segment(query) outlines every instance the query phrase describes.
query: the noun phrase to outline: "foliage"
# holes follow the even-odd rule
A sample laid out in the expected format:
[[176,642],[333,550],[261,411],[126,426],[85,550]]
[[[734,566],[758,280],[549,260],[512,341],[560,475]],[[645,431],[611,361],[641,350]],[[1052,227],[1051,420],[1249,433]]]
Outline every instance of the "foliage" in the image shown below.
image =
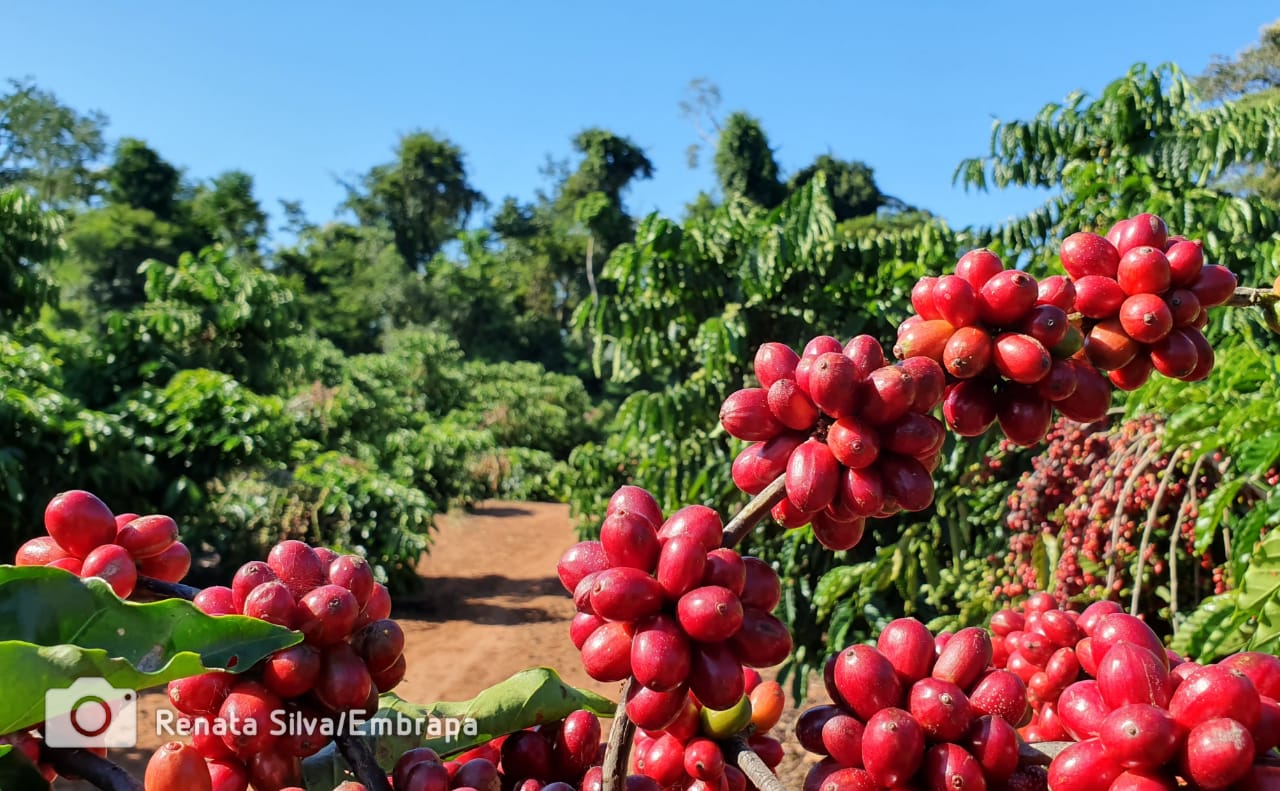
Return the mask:
[[562,500],[564,495],[563,475],[564,463],[545,451],[521,447],[500,449],[497,461],[500,467],[501,481],[497,495],[502,499],[518,501],[545,501],[554,502]]
[[15,337],[0,332],[0,438],[0,524],[0,545],[10,552],[37,527],[45,505],[54,494],[70,487],[72,481],[117,501],[131,501],[158,481],[157,472],[134,442],[136,437],[120,415],[88,408],[67,384],[59,354],[34,336]]
[[467,180],[462,150],[451,142],[424,132],[415,132],[401,138],[395,152],[395,161],[372,168],[357,186],[349,186],[347,204],[363,225],[386,227],[391,232],[395,246],[405,264],[413,270],[421,271],[427,263],[465,224],[472,211],[483,203],[483,196],[471,186]]
[[427,297],[420,277],[406,273],[405,261],[396,249],[392,233],[385,228],[330,223],[304,228],[295,246],[277,252],[278,271],[296,297],[302,314],[312,331],[348,352],[366,352],[375,350],[382,333],[391,327],[412,321],[418,314],[417,305]]
[[[290,287],[307,281],[293,271],[281,277],[262,268],[246,239],[229,248],[218,245],[131,265],[137,272],[117,293],[122,310],[99,310],[88,316],[66,306],[37,324],[39,300],[10,315],[15,327],[0,336],[0,423],[10,438],[0,449],[0,493],[6,530],[0,541],[9,551],[28,536],[49,497],[70,487],[91,487],[117,510],[169,512],[184,525],[190,545],[206,553],[196,566],[205,581],[221,581],[216,570],[263,554],[270,545],[288,534],[366,555],[385,581],[399,589],[412,585],[436,513],[505,492],[551,497],[557,467],[575,444],[594,436],[592,402],[581,382],[531,363],[472,363],[449,335],[410,323],[369,333],[359,343],[377,343],[364,354],[344,355],[333,343],[302,331],[303,309],[320,303],[313,292],[299,299]],[[10,191],[0,206],[0,223],[16,232],[5,237],[6,272],[16,272],[24,284],[41,275],[58,246],[57,225],[24,196]],[[155,218],[153,211],[114,204],[76,216],[72,248],[80,259],[129,270],[130,246],[99,238],[102,250],[85,243],[92,230],[131,234],[131,226],[173,238],[187,232]],[[347,251],[345,263],[358,268],[370,247]],[[387,241],[388,260],[403,271],[398,255]],[[386,232],[355,229],[367,239]]]
[[[1268,104],[1275,106],[1280,100],[1280,20],[1262,28],[1260,42],[1240,52],[1235,58],[1217,58],[1196,81],[1196,86],[1208,101],[1237,100],[1244,104]],[[1228,186],[1264,196],[1274,201],[1280,201],[1280,169],[1275,166],[1274,159],[1255,159],[1235,167],[1236,172],[1227,182]]]
[[764,208],[773,208],[781,202],[785,194],[772,148],[758,120],[746,113],[736,112],[727,118],[720,133],[714,160],[715,171],[720,188],[725,196],[741,196]]
[[1224,350],[1220,364],[1204,387],[1178,392],[1161,382],[1144,390],[1126,406],[1128,410],[1160,411],[1169,415],[1165,442],[1195,449],[1198,454],[1218,452],[1222,477],[1212,495],[1201,502],[1195,526],[1196,549],[1216,548],[1225,559],[1225,578],[1230,591],[1209,599],[1182,622],[1174,643],[1192,655],[1209,658],[1232,652],[1247,639],[1249,645],[1272,651],[1280,638],[1280,623],[1275,618],[1277,585],[1267,581],[1278,574],[1274,527],[1280,524],[1280,499],[1275,494],[1275,468],[1280,462],[1280,437],[1276,432],[1274,405],[1280,394],[1280,372],[1274,342],[1268,349],[1247,341]]
[[41,90],[27,80],[8,80],[9,92],[0,96],[0,189],[16,186],[33,194],[38,203],[48,206],[61,207],[87,200],[96,192],[97,177],[91,165],[106,149],[103,134],[106,118],[99,112],[81,114],[60,102],[54,94]]
[[[178,372],[163,387],[145,386],[123,404],[124,417],[139,438],[138,446],[153,458],[164,479],[170,482],[162,503],[167,508],[189,513],[200,497],[199,483],[213,478],[220,472],[259,460],[280,458],[289,438],[291,426],[282,420],[283,403],[276,397],[258,395],[229,375],[205,369],[190,369]],[[183,502],[187,498],[196,498],[196,502]]]
[[824,153],[808,166],[791,176],[787,183],[788,192],[793,193],[810,182],[817,172],[824,172],[830,190],[833,209],[837,222],[843,222],[858,217],[874,214],[876,210],[888,203],[889,198],[881,192],[875,181],[872,168],[861,162],[840,160]]
[[[550,193],[539,192],[536,202],[523,204],[511,198],[504,200],[492,220],[492,234],[482,232],[464,238],[462,260],[432,292],[439,295],[434,307],[467,350],[491,360],[530,359],[558,370],[589,376],[580,340],[567,333],[575,310],[609,285],[597,282],[596,271],[616,247],[634,236],[634,221],[624,207],[624,195],[634,180],[652,176],[653,167],[643,150],[630,139],[599,128],[590,128],[575,136],[572,144],[579,157],[576,163],[550,161],[543,172],[556,181]],[[505,342],[500,333],[510,328]]]
[[141,266],[146,301],[131,311],[109,317],[107,345],[120,366],[129,366],[117,381],[161,381],[183,369],[206,368],[222,372],[262,393],[280,385],[284,370],[293,362],[279,351],[282,341],[297,331],[297,312],[294,296],[276,276],[213,247],[195,254],[183,253],[172,267],[151,259]]
[[82,262],[88,282],[83,288],[82,312],[92,315],[115,309],[127,309],[145,300],[144,281],[139,274],[140,265],[149,260],[173,261],[184,246],[180,241],[181,229],[174,224],[161,220],[151,211],[120,204],[89,211],[77,216],[70,227],[66,241],[75,260]]
[[[804,189],[819,171],[825,174],[836,219],[841,222],[872,215],[882,206],[891,206],[899,210],[907,208],[898,201],[882,193],[875,182],[872,168],[862,161],[841,160],[828,153],[820,154],[812,163],[793,174],[783,183],[780,170],[759,120],[743,112],[732,113],[722,124],[716,117],[721,98],[718,86],[703,78],[692,80],[688,89],[689,97],[679,103],[681,114],[692,120],[701,142],[691,145],[687,151],[689,166],[696,167],[703,145],[715,148],[714,167],[720,189],[725,197],[740,197],[766,208],[774,208],[786,197]],[[688,217],[706,219],[715,206],[711,197],[704,192],[685,210]]]
[[123,138],[117,145],[114,160],[106,171],[106,198],[111,203],[149,211],[162,221],[173,221],[180,178],[178,170],[144,142],[133,138]]
[[1208,100],[1235,99],[1246,95],[1280,88],[1280,21],[1276,21],[1262,28],[1259,43],[1245,49],[1234,58],[1216,58],[1197,81],[1197,86]]
[[[435,326],[448,333],[470,357],[493,361],[528,360],[540,363],[552,369],[564,369],[565,352],[561,331],[559,287],[547,279],[548,273],[540,267],[547,261],[540,256],[533,261],[509,250],[494,249],[488,232],[478,231],[464,235],[459,260],[442,262],[434,269],[423,297],[424,312]],[[528,229],[530,237],[520,245],[536,241],[537,231]]]
[[267,231],[267,217],[254,195],[254,181],[250,174],[236,169],[218,175],[207,185],[199,185],[191,202],[192,221],[205,229],[211,239],[234,253],[246,255],[256,254]]
[[315,454],[292,470],[271,473],[261,470],[232,473],[226,481],[215,481],[210,487],[212,521],[201,533],[217,553],[219,565],[233,569],[248,561],[265,557],[271,546],[289,537],[330,547],[339,552],[360,554],[368,560],[379,580],[399,591],[406,589],[415,573],[416,561],[427,548],[427,534],[436,510],[426,493],[362,460],[330,450]]
[[303,635],[263,621],[239,616],[217,618],[204,614],[188,601],[173,599],[147,604],[122,602],[101,578],[84,579],[55,568],[0,566],[0,674],[7,679],[23,681],[12,684],[0,703],[0,730],[8,734],[45,721],[45,691],[69,687],[78,678],[101,677],[117,688],[141,689],[214,669],[241,672],[273,652],[301,642]]
[[1259,195],[1232,195],[1216,183],[1234,165],[1256,159],[1275,159],[1280,139],[1280,105],[1225,104],[1204,109],[1197,104],[1189,80],[1172,65],[1150,69],[1140,64],[1106,87],[1094,100],[1077,91],[1062,103],[1046,105],[1031,121],[995,122],[989,156],[962,161],[955,176],[967,188],[1035,187],[1055,190],[1043,207],[987,233],[990,240],[1046,266],[1056,260],[1054,241],[1078,230],[1104,228],[1112,221],[1146,210],[1165,217],[1175,232],[1204,240],[1206,255],[1249,282],[1259,273],[1258,261],[1270,257],[1256,247],[1272,241],[1279,218],[1275,204]]
[[[582,157],[577,167],[560,185],[555,200],[555,208],[560,215],[582,223],[602,240],[601,259],[608,251],[630,238],[632,230],[631,218],[622,210],[622,192],[635,180],[652,178],[654,167],[641,148],[629,139],[600,128],[591,128],[580,133],[573,139],[573,147]],[[593,208],[583,217],[581,203],[598,196]]]
[[62,225],[55,216],[41,211],[34,201],[18,190],[0,190],[0,327],[9,326],[16,320],[35,317],[43,307],[56,301],[57,291],[43,265],[61,252],[59,233]]
[[499,445],[543,449],[554,457],[563,458],[575,447],[594,436],[592,415],[594,407],[580,380],[574,377],[546,372],[537,364],[526,362],[500,364],[469,362],[463,366],[462,375],[469,388],[469,397],[464,408],[468,414],[476,416],[472,422],[489,430]]

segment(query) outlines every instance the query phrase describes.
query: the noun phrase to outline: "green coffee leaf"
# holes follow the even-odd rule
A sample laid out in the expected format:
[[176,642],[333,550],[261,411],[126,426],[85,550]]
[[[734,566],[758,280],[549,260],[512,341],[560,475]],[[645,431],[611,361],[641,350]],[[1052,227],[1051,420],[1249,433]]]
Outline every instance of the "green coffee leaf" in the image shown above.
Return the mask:
[[0,678],[14,680],[0,697],[0,734],[30,727],[45,719],[45,691],[66,689],[79,679],[103,678],[115,689],[139,690],[215,669],[243,672],[276,650],[301,642],[301,634],[255,619],[239,616],[214,617],[206,615],[189,602],[175,599],[144,604],[121,601],[103,580],[83,579],[56,568],[0,566]]

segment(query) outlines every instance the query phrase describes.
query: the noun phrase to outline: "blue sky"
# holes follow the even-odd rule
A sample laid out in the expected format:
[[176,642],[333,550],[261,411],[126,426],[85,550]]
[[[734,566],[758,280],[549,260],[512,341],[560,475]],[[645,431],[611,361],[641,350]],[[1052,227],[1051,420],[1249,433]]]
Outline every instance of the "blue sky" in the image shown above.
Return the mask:
[[710,169],[688,170],[683,151],[697,137],[676,107],[692,77],[708,77],[721,87],[724,112],[742,108],[762,119],[783,169],[793,172],[824,151],[871,164],[884,191],[941,214],[955,225],[995,222],[1039,203],[1035,194],[968,195],[950,183],[958,160],[985,152],[993,118],[1022,118],[1078,88],[1095,93],[1135,62],[1173,62],[1195,74],[1216,54],[1229,55],[1256,41],[1260,27],[1280,15],[1274,2],[1185,0],[1074,3],[1000,2],[651,2],[336,2],[123,0],[119,3],[42,1],[0,5],[0,78],[28,75],[78,109],[100,108],[111,118],[110,136],[141,136],[195,178],[238,167],[254,174],[261,201],[279,222],[277,198],[301,199],[312,220],[330,218],[343,195],[334,178],[350,177],[387,158],[399,134],[420,128],[446,135],[464,149],[472,182],[496,204],[506,194],[528,199],[546,183],[539,171],[548,154],[565,158],[574,133],[595,124],[629,136],[655,161],[656,175],[627,196],[632,211],[677,214],[699,190],[714,185]]

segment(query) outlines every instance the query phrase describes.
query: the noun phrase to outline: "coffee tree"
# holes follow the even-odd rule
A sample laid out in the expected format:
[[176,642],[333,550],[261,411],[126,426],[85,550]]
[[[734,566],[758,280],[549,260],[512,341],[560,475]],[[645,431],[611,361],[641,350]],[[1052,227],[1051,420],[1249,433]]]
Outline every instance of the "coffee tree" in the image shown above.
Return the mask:
[[[1076,94],[1046,107],[1029,120],[996,123],[989,154],[962,163],[955,177],[967,188],[1033,187],[1051,190],[1044,207],[994,228],[956,231],[935,218],[907,215],[836,224],[823,189],[795,195],[775,215],[730,199],[713,215],[643,225],[635,243],[616,254],[602,274],[612,293],[581,313],[597,342],[603,369],[637,389],[622,405],[605,442],[583,446],[573,455],[572,502],[589,535],[598,525],[608,497],[622,482],[643,482],[669,509],[690,501],[732,508],[744,501],[731,480],[731,461],[743,445],[725,445],[717,430],[696,416],[717,409],[730,392],[756,383],[749,375],[755,349],[776,340],[799,350],[819,329],[845,339],[866,332],[888,344],[911,311],[911,289],[921,277],[948,275],[965,251],[983,246],[1037,280],[1061,273],[1058,242],[1083,229],[1102,233],[1118,219],[1148,211],[1170,220],[1176,232],[1201,241],[1208,261],[1227,266],[1245,282],[1269,283],[1279,271],[1274,233],[1277,207],[1264,196],[1236,192],[1223,183],[1236,167],[1267,159],[1275,140],[1276,114],[1265,102],[1201,107],[1185,77],[1174,68],[1137,66],[1095,96]],[[979,623],[1000,606],[991,561],[1008,553],[1008,538],[999,534],[1008,496],[1038,455],[1035,448],[1001,447],[995,431],[963,442],[948,439],[934,474],[936,501],[922,512],[868,523],[876,539],[841,555],[822,550],[810,532],[762,528],[749,538],[753,551],[776,562],[784,583],[783,615],[793,630],[796,691],[823,665],[827,640],[869,639],[896,614],[909,612],[941,628]],[[1242,444],[1258,440],[1259,414],[1234,411],[1252,400],[1253,385],[1274,379],[1274,351],[1274,335],[1262,329],[1272,310],[1214,312],[1204,331],[1221,361],[1198,396],[1155,379],[1135,392],[1115,394],[1114,405],[1134,417],[1166,416],[1175,427],[1220,425],[1239,428],[1185,437],[1190,444],[1238,463]],[[1049,534],[1036,552],[1038,570],[1063,553]],[[1222,500],[1229,522],[1248,515],[1229,495]],[[1177,624],[1196,601],[1184,582]],[[1225,478],[1259,475],[1228,463]],[[1179,557],[1177,567],[1189,571],[1199,559]],[[1050,587],[1051,573],[1038,577],[1039,588]]]

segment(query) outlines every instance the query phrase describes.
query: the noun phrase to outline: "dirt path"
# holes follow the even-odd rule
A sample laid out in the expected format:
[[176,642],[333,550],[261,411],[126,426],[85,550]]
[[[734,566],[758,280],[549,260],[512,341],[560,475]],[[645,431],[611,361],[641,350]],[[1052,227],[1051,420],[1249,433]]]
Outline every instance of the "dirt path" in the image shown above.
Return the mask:
[[431,554],[419,568],[426,582],[424,593],[416,599],[398,599],[395,615],[407,632],[408,674],[396,692],[411,701],[466,700],[484,688],[524,668],[541,665],[555,668],[568,683],[614,696],[619,685],[594,682],[583,672],[578,653],[568,638],[568,623],[574,615],[573,603],[560,584],[554,568],[562,552],[576,540],[565,505],[490,502],[469,515],[453,517],[443,524]]

